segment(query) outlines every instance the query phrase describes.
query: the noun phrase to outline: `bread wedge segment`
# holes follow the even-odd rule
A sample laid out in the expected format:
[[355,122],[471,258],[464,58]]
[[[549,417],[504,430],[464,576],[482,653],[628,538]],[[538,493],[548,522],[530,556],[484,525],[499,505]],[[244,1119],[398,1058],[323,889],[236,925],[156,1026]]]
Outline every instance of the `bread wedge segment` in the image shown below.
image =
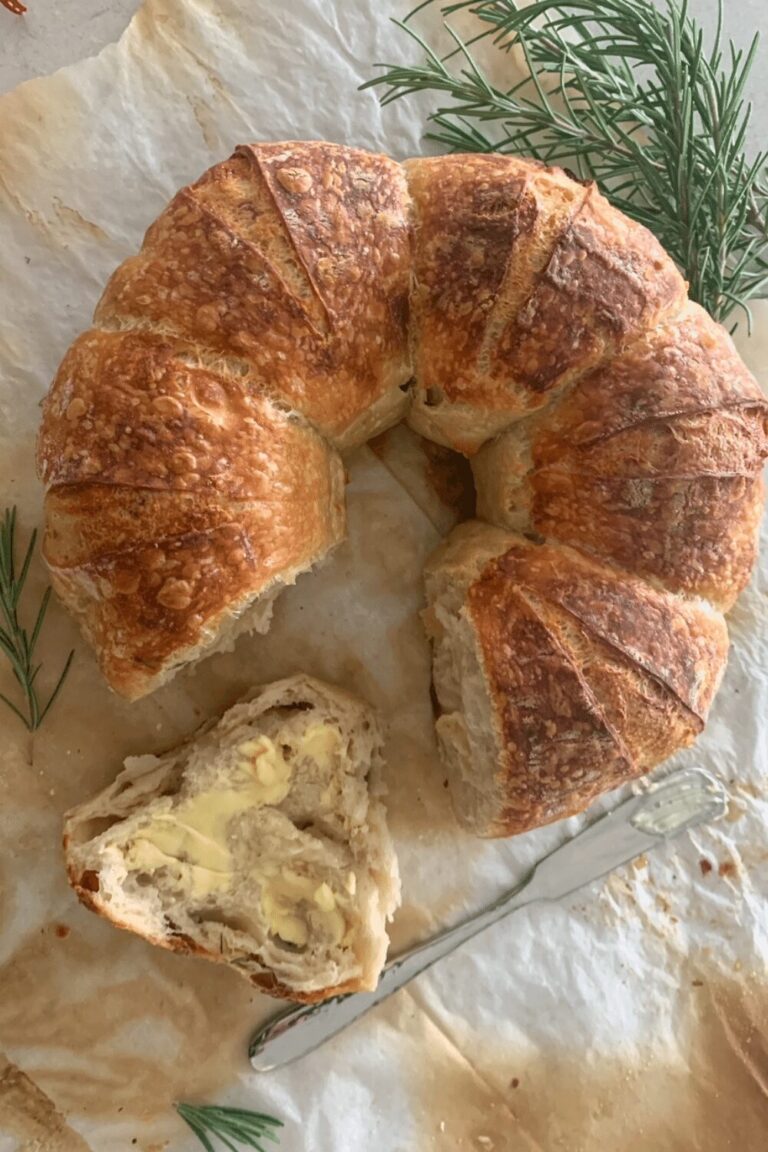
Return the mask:
[[397,863],[386,826],[381,780],[383,733],[371,708],[337,688],[302,675],[257,688],[191,741],[160,756],[132,756],[110,788],[66,814],[64,842],[69,881],[85,906],[158,946],[224,963],[269,994],[306,1002],[375,987],[388,950],[386,923],[400,900]]
[[413,202],[414,224],[413,286],[411,302],[415,389],[409,420],[416,432],[472,456],[488,439],[528,414],[546,407],[568,386],[667,317],[677,314],[685,303],[685,282],[654,236],[613,209],[592,184],[583,185],[560,170],[507,155],[453,155],[407,161],[405,166]]
[[564,397],[545,411],[521,421],[481,450],[471,461],[478,490],[478,516],[514,530],[528,530],[590,553],[672,591],[705,598],[725,612],[747,582],[755,562],[764,497],[761,469],[768,450],[768,405],[758,385],[739,358],[730,336],[697,305],[690,302],[679,316],[645,334],[626,351],[580,381]]
[[675,596],[561,545],[533,543],[521,536],[475,521],[459,526],[428,563],[426,626],[433,644],[433,676],[440,708],[437,733],[458,820],[482,837],[516,834],[583,810],[595,797],[648,770],[695,739],[702,729],[727,659],[728,639],[724,618],[706,602]]
[[139,698],[170,680],[183,665],[230,646],[241,631],[267,632],[276,595],[327,557],[345,536],[344,468],[338,453],[303,419],[241,381],[181,361],[173,341],[154,341],[151,349],[132,335],[93,332],[80,338],[67,356],[45,402],[38,451],[39,470],[47,483],[44,552],[55,590],[77,618],[111,687],[128,699]]

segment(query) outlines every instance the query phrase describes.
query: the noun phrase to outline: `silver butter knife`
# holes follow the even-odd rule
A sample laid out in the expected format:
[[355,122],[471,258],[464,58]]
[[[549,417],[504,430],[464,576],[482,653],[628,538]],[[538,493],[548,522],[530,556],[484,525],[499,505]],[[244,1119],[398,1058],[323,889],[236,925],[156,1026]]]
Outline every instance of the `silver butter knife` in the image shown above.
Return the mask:
[[518,909],[533,902],[558,900],[693,826],[720,818],[726,810],[728,795],[721,782],[702,769],[686,769],[672,775],[642,794],[632,797],[542,859],[519,885],[472,917],[401,954],[387,964],[375,991],[336,997],[315,1005],[294,1005],[271,1019],[253,1037],[250,1048],[251,1065],[258,1071],[268,1071],[295,1060],[320,1046],[440,959],[493,924]]

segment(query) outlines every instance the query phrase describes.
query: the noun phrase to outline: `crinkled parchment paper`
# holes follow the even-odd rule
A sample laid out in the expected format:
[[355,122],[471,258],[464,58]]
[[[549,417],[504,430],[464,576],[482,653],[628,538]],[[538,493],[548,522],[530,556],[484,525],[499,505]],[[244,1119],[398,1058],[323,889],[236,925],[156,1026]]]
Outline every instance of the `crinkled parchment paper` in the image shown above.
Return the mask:
[[[125,755],[168,747],[234,699],[247,685],[301,668],[357,689],[380,707],[390,723],[389,804],[403,872],[405,905],[394,926],[396,944],[405,944],[474,908],[518,878],[533,860],[579,826],[577,820],[504,843],[477,843],[455,828],[435,753],[430,718],[428,653],[418,618],[423,560],[449,525],[461,489],[460,477],[401,432],[350,460],[350,539],[320,573],[303,578],[278,604],[274,629],[266,639],[246,639],[140,703],[129,705],[108,692],[72,622],[52,607],[42,650],[51,677],[72,644],[77,657],[61,699],[33,740],[7,712],[0,712],[0,1053],[0,1149],[190,1150],[198,1146],[170,1108],[176,1099],[238,1103],[272,1112],[284,1120],[284,1152],[425,1152],[430,1148],[556,1152],[758,1152],[768,1130],[768,860],[766,778],[768,774],[767,563],[733,613],[730,667],[704,738],[679,761],[703,763],[729,780],[733,798],[727,820],[658,852],[561,906],[530,909],[466,947],[321,1051],[285,1070],[258,1077],[245,1062],[247,1035],[276,1008],[230,972],[154,949],[81,909],[65,885],[59,847],[61,812],[112,779]],[[0,488],[27,532],[40,522],[41,495],[31,461],[40,400],[70,339],[86,325],[103,283],[175,190],[244,140],[318,136],[404,155],[420,151],[421,116],[413,103],[381,111],[372,95],[356,93],[374,61],[400,57],[406,43],[387,23],[388,4],[321,0],[148,0],[120,42],[94,59],[25,86],[0,99]],[[768,312],[743,350],[758,374],[768,348]],[[38,561],[30,577],[30,606],[45,584]]]

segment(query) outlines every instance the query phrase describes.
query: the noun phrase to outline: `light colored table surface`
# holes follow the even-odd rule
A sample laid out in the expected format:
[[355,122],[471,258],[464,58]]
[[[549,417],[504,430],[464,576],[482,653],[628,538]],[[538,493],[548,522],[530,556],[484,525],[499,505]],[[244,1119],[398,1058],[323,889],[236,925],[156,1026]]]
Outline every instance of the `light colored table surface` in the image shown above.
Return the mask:
[[[120,36],[141,0],[26,0],[28,11],[24,17],[17,17],[0,7],[0,92],[7,90],[26,79],[50,72],[93,53]],[[751,137],[753,147],[764,146],[768,119],[768,0],[724,0],[726,32],[744,46],[757,28],[764,34],[760,55],[752,75],[749,94],[755,105]],[[707,28],[713,28],[717,10],[717,0],[691,0],[691,8]],[[415,5],[415,0],[381,0],[391,8],[392,15],[402,17]],[[254,0],[254,20],[258,19],[259,4],[274,0]],[[357,0],[333,0],[338,6],[354,4]],[[287,9],[291,0],[280,0]]]

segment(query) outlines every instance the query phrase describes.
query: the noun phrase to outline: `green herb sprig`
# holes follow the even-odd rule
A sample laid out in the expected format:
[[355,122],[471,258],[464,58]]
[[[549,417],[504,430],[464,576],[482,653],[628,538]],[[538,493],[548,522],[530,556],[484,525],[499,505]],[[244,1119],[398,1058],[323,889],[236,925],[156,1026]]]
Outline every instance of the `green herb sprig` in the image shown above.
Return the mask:
[[[757,34],[746,51],[723,47],[721,0],[714,44],[705,48],[703,31],[688,13],[687,0],[667,0],[662,10],[647,0],[541,0],[523,9],[513,0],[460,0],[439,5],[444,18],[465,11],[476,19],[478,32],[465,41],[445,22],[455,47],[440,57],[407,22],[435,0],[427,0],[398,25],[427,53],[422,65],[379,64],[385,73],[361,86],[387,85],[382,104],[424,89],[450,98],[430,115],[428,137],[455,151],[508,151],[575,167],[580,178],[594,179],[616,207],[654,232],[689,280],[691,296],[722,322],[738,308],[749,314],[747,304],[768,286],[768,150],[748,161],[744,149],[751,108],[744,98],[744,87],[757,54]],[[471,50],[483,40],[491,52],[509,53],[516,46],[524,53],[530,75],[507,88],[494,87]]]
[[217,1140],[231,1152],[239,1152],[239,1148],[251,1148],[259,1152],[268,1152],[262,1141],[280,1142],[275,1130],[283,1128],[283,1122],[269,1115],[233,1107],[213,1106],[197,1106],[184,1103],[176,1103],[176,1110],[196,1135],[207,1152],[217,1152],[213,1139]]
[[16,567],[15,554],[16,507],[5,510],[0,527],[0,651],[6,656],[23,694],[23,702],[19,705],[0,692],[0,700],[12,710],[30,732],[39,728],[59,694],[72,662],[74,651],[69,653],[61,673],[46,703],[42,704],[37,691],[36,681],[42,665],[35,662],[35,650],[45,618],[51,594],[51,587],[47,588],[42,599],[30,634],[19,621],[19,608],[35,547],[37,535],[36,530],[32,532],[20,569]]

